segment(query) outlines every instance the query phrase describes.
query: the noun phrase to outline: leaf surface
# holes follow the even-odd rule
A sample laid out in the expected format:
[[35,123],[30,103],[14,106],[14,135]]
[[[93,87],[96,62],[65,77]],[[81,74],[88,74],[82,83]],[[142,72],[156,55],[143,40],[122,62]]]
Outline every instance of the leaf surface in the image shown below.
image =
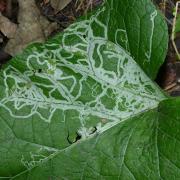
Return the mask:
[[[163,145],[159,136],[159,128],[162,124],[160,116],[162,110],[158,112],[160,102],[168,98],[161,91],[142,70],[132,56],[122,44],[114,41],[109,33],[110,26],[104,22],[104,13],[108,14],[108,23],[113,22],[111,14],[116,2],[109,0],[98,10],[88,17],[73,24],[61,34],[44,44],[34,44],[30,46],[20,55],[16,57],[1,70],[0,77],[0,154],[0,177],[18,179],[84,179],[112,179],[116,178],[135,179],[149,178],[159,179],[161,174],[166,178],[164,174],[168,172],[175,176],[179,174],[179,170],[174,168],[164,167],[164,159],[160,160],[159,149]],[[148,3],[148,14],[157,13],[153,6]],[[173,162],[170,151],[166,161]],[[133,1],[139,3],[139,7],[144,6],[144,1]],[[160,48],[165,49],[166,43],[164,39]],[[179,115],[174,109],[174,117],[178,120]],[[119,36],[114,30],[114,37],[116,41]],[[120,25],[113,27],[119,32]],[[157,18],[162,18],[157,14],[151,23]],[[116,1],[118,7],[123,4]],[[153,73],[158,69],[158,64],[156,70],[151,69]],[[176,128],[173,135],[176,136]],[[128,2],[124,0],[124,5]],[[169,143],[173,142],[170,138]]]
[[50,178],[59,179],[117,179],[158,179],[179,179],[180,177],[179,161],[180,157],[179,150],[180,144],[178,136],[180,127],[179,116],[180,118],[180,113],[177,107],[180,107],[180,99],[175,100],[173,99],[162,101],[159,107],[140,114],[124,121],[121,121],[109,129],[104,129],[96,135],[69,148],[60,151],[47,159],[41,164],[30,171],[27,171],[20,177],[32,179],[46,179]]
[[[155,79],[159,69],[163,62],[166,55],[168,44],[168,33],[167,26],[161,14],[155,7],[150,0],[123,0],[119,1],[113,0],[107,0],[105,4],[102,8],[102,12],[100,14],[98,18],[106,27],[107,36],[108,40],[120,45],[128,52],[141,67],[151,79]],[[100,36],[106,35],[103,32],[103,27],[100,29],[96,22],[93,22],[91,26],[95,35]]]

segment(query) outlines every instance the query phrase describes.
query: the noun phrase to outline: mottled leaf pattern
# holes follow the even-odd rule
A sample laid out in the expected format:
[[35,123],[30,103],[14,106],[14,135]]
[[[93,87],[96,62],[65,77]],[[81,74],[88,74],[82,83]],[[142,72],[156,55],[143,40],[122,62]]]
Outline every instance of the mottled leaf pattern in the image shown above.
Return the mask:
[[[136,27],[139,33],[147,38],[142,47],[138,46],[140,55],[144,54],[148,63],[138,56],[133,55],[132,49],[136,49],[136,40],[131,40],[134,44],[127,41],[131,36],[119,23],[122,19],[120,15],[118,20],[112,17],[115,7],[125,6],[129,0],[119,1],[107,0],[103,6],[87,17],[73,24],[62,33],[44,44],[34,44],[30,46],[20,55],[16,57],[1,70],[0,79],[0,162],[0,177],[16,179],[149,179],[155,179],[166,178],[165,174],[168,172],[173,176],[179,177],[179,170],[171,169],[165,171],[164,161],[172,161],[176,165],[171,156],[164,158],[163,145],[161,138],[165,139],[164,130],[159,137],[163,126],[162,115],[167,112],[158,104],[167,98],[142,70],[140,66],[146,71],[148,66],[155,63],[151,70],[155,75],[159,66],[152,57],[154,52],[152,46],[157,43],[153,39],[158,33],[155,26],[156,18],[162,27],[166,27],[161,17],[149,1],[134,0],[134,6],[146,7],[148,18],[142,19],[150,29],[145,36],[146,31],[141,32],[141,28]],[[165,51],[167,42],[165,37],[160,48]],[[176,142],[177,137],[171,135]],[[175,114],[177,120],[180,114]]]

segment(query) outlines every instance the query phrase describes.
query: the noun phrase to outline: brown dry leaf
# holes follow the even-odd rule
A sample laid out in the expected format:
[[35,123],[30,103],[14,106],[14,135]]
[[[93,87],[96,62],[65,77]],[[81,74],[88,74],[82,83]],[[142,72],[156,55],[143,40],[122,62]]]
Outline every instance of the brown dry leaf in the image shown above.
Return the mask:
[[13,23],[7,18],[5,17],[0,13],[0,30],[5,36],[9,38],[13,38],[15,35],[17,29],[17,25]]
[[[90,9],[92,10],[92,9],[94,5],[92,4],[96,4],[95,1],[96,0],[77,0],[76,3],[76,11],[78,11],[82,9],[86,12]],[[99,3],[101,3],[101,0],[99,0]],[[98,0],[97,3],[98,5]]]
[[12,55],[14,55],[21,51],[21,50],[29,44],[33,42],[43,42],[48,35],[50,34],[49,30],[52,31],[51,27],[55,28],[55,23],[51,24],[44,16],[42,16],[39,10],[36,5],[35,1],[33,0],[18,0],[19,5],[19,9],[18,20],[19,24],[17,29],[13,38],[9,40],[4,50],[8,53]]
[[6,8],[6,4],[5,0],[0,0],[0,12],[3,12]]
[[66,7],[72,0],[51,0],[50,2],[52,7],[58,12],[59,11]]

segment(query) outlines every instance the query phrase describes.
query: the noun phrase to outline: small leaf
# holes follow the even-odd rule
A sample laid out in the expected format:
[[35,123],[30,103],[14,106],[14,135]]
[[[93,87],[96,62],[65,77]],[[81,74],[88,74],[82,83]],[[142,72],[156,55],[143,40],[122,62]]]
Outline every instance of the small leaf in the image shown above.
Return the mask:
[[175,29],[175,33],[176,33],[180,32],[180,15],[178,15],[176,20]]

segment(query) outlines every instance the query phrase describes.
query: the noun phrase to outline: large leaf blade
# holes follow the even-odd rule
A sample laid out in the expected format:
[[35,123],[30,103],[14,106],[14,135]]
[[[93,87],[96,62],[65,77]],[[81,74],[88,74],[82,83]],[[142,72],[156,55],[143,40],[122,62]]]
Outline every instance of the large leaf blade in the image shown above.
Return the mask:
[[[149,114],[158,106],[159,102],[166,98],[159,88],[150,80],[125,49],[119,45],[108,40],[109,36],[106,24],[103,24],[104,14],[109,13],[110,3],[114,1],[107,1],[103,7],[85,20],[82,20],[72,25],[61,34],[44,44],[35,44],[26,49],[23,54],[19,55],[3,68],[0,77],[1,90],[0,99],[0,125],[2,134],[0,151],[2,155],[0,159],[0,177],[9,177],[26,178],[27,172],[30,179],[34,176],[39,179],[43,178],[43,173],[45,178],[47,178],[52,175],[70,178],[67,173],[75,166],[81,171],[83,165],[77,166],[72,160],[68,163],[67,167],[63,166],[63,162],[68,162],[66,158],[68,152],[69,157],[73,157],[74,150],[81,148],[82,144],[88,144],[95,131],[100,134],[97,138],[101,138],[101,134],[105,131],[110,132],[121,122],[128,120],[128,122],[139,113],[147,112]],[[52,168],[48,165],[46,168],[46,160],[51,163],[51,157],[53,162],[59,166]],[[127,167],[120,172],[129,178],[133,176],[126,173]],[[150,132],[155,130],[150,128],[147,134],[145,141],[151,136]],[[64,155],[64,159],[54,159],[53,156]],[[149,166],[145,160],[143,162],[148,172]],[[117,172],[117,167],[115,167],[112,162],[113,172]],[[144,177],[143,173],[136,172],[138,176]],[[78,179],[80,175],[74,175],[73,179]],[[80,158],[77,151],[74,158]],[[157,177],[154,170],[152,177]],[[161,47],[164,49],[166,43]],[[95,172],[90,174],[96,176]],[[108,167],[103,170],[108,171]],[[86,173],[91,173],[84,171],[87,179]],[[98,156],[95,160],[99,161]],[[122,134],[122,143],[124,143]],[[77,141],[80,137],[80,143]],[[93,30],[97,27],[97,31]],[[92,141],[96,140],[92,137]],[[144,141],[143,137],[140,141]],[[137,142],[136,146],[140,146]]]
[[[142,71],[131,57],[120,47],[103,39],[94,39],[93,43],[98,41],[97,48],[95,45],[93,51],[97,60],[96,52],[101,53],[103,57],[104,67],[100,64],[101,67],[92,67],[89,63],[86,54],[90,57],[88,53],[89,46],[92,46],[92,41],[87,41],[85,50],[81,49],[72,52],[73,46],[68,46],[64,45],[63,49],[57,48],[58,44],[54,44],[50,41],[49,44],[37,46],[37,49],[43,49],[43,52],[34,51],[34,48],[28,50],[30,53],[15,59],[3,69],[3,74],[1,77],[2,90],[1,107],[1,123],[6,124],[7,128],[12,129],[6,136],[12,135],[11,139],[15,141],[14,146],[15,152],[9,152],[7,167],[11,161],[12,155],[16,157],[16,161],[17,165],[12,167],[13,171],[17,171],[17,167],[25,168],[26,164],[31,167],[37,163],[32,160],[37,156],[37,162],[44,158],[50,153],[69,146],[69,142],[74,142],[78,133],[82,139],[88,137],[97,128],[113,122],[117,122],[140,112],[158,105],[159,101],[165,98],[161,92]],[[22,147],[26,145],[27,149],[16,150],[19,140]],[[111,65],[114,69],[114,64],[119,64],[117,70],[112,71]],[[72,30],[71,27],[64,33],[65,37]],[[51,45],[51,51],[46,50],[48,45]],[[70,53],[70,58],[62,56]],[[2,166],[1,173],[4,174],[4,167]],[[0,163],[4,163],[4,159],[0,159]],[[7,130],[3,127],[2,132]],[[10,144],[7,140],[6,145]],[[90,61],[95,62],[93,58]],[[32,152],[27,155],[28,151]],[[52,46],[56,46],[53,50]]]
[[[98,19],[107,27],[107,39],[121,46],[130,53],[130,54],[146,73],[150,78],[155,79],[157,74],[160,67],[164,61],[166,55],[168,44],[168,33],[167,26],[161,14],[149,0],[125,0],[121,1],[111,0],[106,0]],[[95,35],[102,36],[103,34],[100,28],[97,28],[96,23],[92,24]]]
[[[172,178],[177,179],[180,177],[179,160],[179,150],[180,144],[178,138],[178,129],[180,128],[179,117],[179,112],[176,108],[180,106],[180,99],[176,100],[172,99],[161,102],[160,107],[143,113],[119,123],[107,130],[103,130],[85,141],[82,141],[69,148],[63,150],[46,160],[43,163],[29,171],[24,172],[23,177],[27,177],[31,179],[46,179],[50,178],[75,179],[151,179],[167,179]],[[175,120],[176,124],[170,123]],[[172,117],[172,111],[174,114]],[[172,129],[172,131],[168,130]]]

